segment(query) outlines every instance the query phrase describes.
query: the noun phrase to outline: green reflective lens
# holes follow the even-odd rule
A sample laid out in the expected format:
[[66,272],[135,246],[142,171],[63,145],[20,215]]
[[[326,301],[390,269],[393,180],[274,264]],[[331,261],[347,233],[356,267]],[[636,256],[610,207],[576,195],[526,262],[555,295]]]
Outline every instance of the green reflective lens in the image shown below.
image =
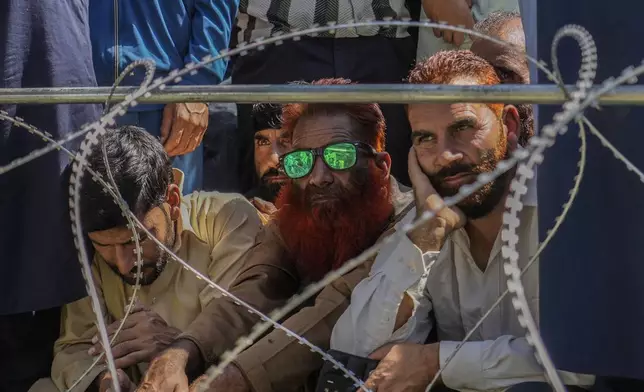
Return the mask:
[[283,167],[286,174],[288,177],[295,179],[303,177],[310,173],[314,163],[313,154],[310,150],[304,150],[302,151],[294,151],[284,156],[283,163]]
[[283,170],[287,176],[293,179],[301,178],[311,173],[317,156],[321,156],[327,167],[333,170],[340,171],[349,169],[355,165],[357,160],[357,150],[354,143],[336,143],[325,147],[308,150],[297,150],[286,154],[282,159]]
[[331,169],[340,170],[345,170],[351,168],[356,162],[356,146],[350,143],[340,143],[336,144],[330,145],[324,149],[323,158],[324,160]]

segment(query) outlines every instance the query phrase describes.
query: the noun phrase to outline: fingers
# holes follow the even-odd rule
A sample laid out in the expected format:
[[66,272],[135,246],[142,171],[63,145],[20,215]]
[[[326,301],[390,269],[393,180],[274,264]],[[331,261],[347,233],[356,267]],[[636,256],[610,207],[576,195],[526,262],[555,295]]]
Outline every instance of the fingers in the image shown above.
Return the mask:
[[369,355],[370,360],[371,359],[380,360],[384,358],[390,351],[395,345],[396,344],[388,344],[379,348]]
[[169,136],[172,125],[174,121],[175,114],[176,108],[176,104],[169,104],[164,107],[162,118],[161,131],[160,129],[161,135],[161,143],[165,146]]
[[[136,313],[142,312],[148,310],[148,307],[147,307],[138,301],[135,301],[129,313],[129,315],[132,315]],[[127,312],[127,307],[128,309],[129,303],[125,308],[125,312]]]
[[[381,387],[384,387],[381,385],[383,380],[382,369],[382,365],[378,365],[375,370],[371,373],[365,383],[365,387],[370,390],[374,392],[378,391],[379,386],[381,391],[387,390]],[[357,392],[363,392],[359,388]]]
[[[115,358],[118,358],[117,354],[114,349],[118,344],[136,339],[137,335],[135,331],[129,330],[122,330],[117,336],[115,340],[112,345],[112,353]],[[95,340],[96,336],[92,341],[95,345],[88,350],[88,355],[98,355],[104,351],[102,342],[99,340]],[[108,335],[110,336],[110,342],[112,339],[112,335]]]
[[[135,305],[123,324],[122,331],[133,327],[139,322],[146,317],[145,312],[147,309],[141,305]],[[123,320],[123,318],[114,322],[107,327],[107,332],[110,337],[115,334]]]
[[[149,309],[136,301],[130,313],[123,324],[120,332],[112,344],[117,344],[118,342],[130,340],[136,337],[135,332],[128,332],[131,328],[141,321],[141,319],[147,317],[145,312]],[[91,343],[95,345],[88,351],[88,355],[96,355],[103,351],[103,344],[98,333],[92,337]],[[106,329],[110,343],[123,320],[122,319],[114,322],[109,325]]]
[[186,154],[195,150],[202,142],[208,123],[208,114],[207,105],[198,103],[190,104],[183,103],[177,104],[175,114],[170,128],[169,135],[164,144],[165,149],[169,156],[174,156]]
[[458,47],[459,47],[463,44],[465,35],[461,32],[452,32],[451,40],[449,42]]
[[260,198],[256,197],[252,198],[252,203],[259,211],[264,213],[270,215],[274,214],[277,210],[273,203],[268,202]]
[[454,31],[447,30],[443,30],[442,33],[443,41],[447,43],[453,43],[453,35],[455,34]]
[[428,196],[425,200],[425,206],[424,206],[426,210],[432,211],[438,215],[446,210],[444,200],[436,193]]
[[203,132],[198,132],[197,136],[192,136],[186,139],[189,139],[184,153],[188,153],[192,152],[200,145],[203,138]]
[[429,178],[421,168],[417,157],[415,148],[411,146],[408,156],[408,172],[416,198],[417,212],[420,213],[421,205],[429,195],[437,193],[429,180]]
[[111,374],[108,370],[102,378],[99,384],[99,392],[105,392],[112,388],[112,378]]
[[415,187],[417,186],[424,185],[425,183],[429,184],[429,181],[426,175],[421,168],[417,157],[415,148],[411,147],[408,154],[408,173],[413,186]]
[[444,220],[447,227],[451,230],[457,229],[463,227],[466,221],[466,217],[460,209],[455,206],[447,207],[443,199],[437,194],[433,194],[428,197],[425,204],[426,210],[433,211],[436,217]]
[[190,386],[189,389],[190,392],[194,392],[198,391],[201,383],[204,382],[207,377],[207,375],[205,374],[196,379]]
[[136,345],[137,341],[133,341],[122,344],[128,346],[121,347],[121,352],[129,352],[128,354],[117,359],[115,354],[115,366],[121,368],[127,368],[135,365],[142,362],[146,362],[150,353],[144,350],[140,350],[140,346]]
[[[120,387],[123,392],[127,392],[133,389],[133,385],[131,381],[127,375],[120,367],[117,371],[117,379]],[[113,386],[112,381],[113,379],[111,374],[108,370],[101,380],[99,387],[99,391],[102,392],[111,391]]]
[[185,130],[181,121],[175,118],[171,126],[170,133],[165,143],[164,142],[164,147],[168,155],[171,157],[178,155],[178,153],[182,138]]

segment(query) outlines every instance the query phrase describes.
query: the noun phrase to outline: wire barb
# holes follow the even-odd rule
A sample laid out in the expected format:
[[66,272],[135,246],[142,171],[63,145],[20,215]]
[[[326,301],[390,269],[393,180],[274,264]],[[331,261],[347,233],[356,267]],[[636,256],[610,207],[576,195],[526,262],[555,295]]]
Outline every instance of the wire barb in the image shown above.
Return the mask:
[[[110,347],[124,323],[134,303],[140,280],[141,252],[137,228],[142,231],[175,261],[240,306],[259,317],[262,321],[254,326],[250,334],[238,340],[234,348],[222,356],[218,365],[210,368],[203,386],[208,385],[244,350],[271,328],[279,329],[313,351],[342,371],[360,388],[367,390],[362,381],[323,350],[278,323],[289,313],[342,275],[377,255],[380,246],[395,240],[435,216],[435,212],[427,211],[419,219],[366,250],[360,255],[306,288],[289,300],[285,306],[265,315],[225,290],[178,257],[147,230],[130,210],[120,194],[107,164],[107,181],[96,173],[87,165],[87,157],[105,133],[107,126],[113,126],[117,117],[122,115],[142,97],[147,97],[173,83],[213,62],[265,48],[269,45],[278,45],[287,40],[296,40],[303,36],[352,28],[380,26],[435,28],[466,33],[473,37],[482,38],[503,46],[514,47],[508,43],[465,28],[430,22],[415,22],[407,20],[379,20],[339,24],[334,22],[302,30],[278,34],[248,43],[241,43],[237,48],[223,51],[217,56],[207,56],[199,62],[187,64],[183,69],[174,70],[165,77],[154,79],[154,65],[149,59],[132,62],[123,72],[111,90],[110,97],[124,77],[136,67],[145,66],[146,75],[142,84],[123,101],[110,108],[108,99],[104,113],[98,121],[87,125],[57,142],[49,135],[0,110],[0,120],[10,121],[48,142],[47,146],[17,159],[0,168],[0,176],[51,151],[60,150],[73,158],[69,204],[75,243],[87,288],[96,318],[97,326],[112,377],[114,391],[119,392],[113,356]],[[520,221],[518,214],[524,208],[520,198],[527,192],[526,181],[534,176],[534,168],[543,161],[545,149],[553,145],[557,136],[565,133],[570,122],[575,121],[580,124],[582,147],[578,173],[569,199],[549,234],[524,269],[529,268],[556,232],[576,196],[585,163],[585,126],[631,170],[644,182],[644,174],[613,147],[582,114],[587,107],[598,107],[598,98],[620,85],[634,82],[644,71],[644,65],[628,67],[619,77],[609,79],[596,89],[592,90],[597,64],[597,52],[591,35],[579,26],[570,25],[562,27],[553,40],[552,53],[554,71],[550,71],[544,62],[525,56],[532,63],[561,89],[569,100],[563,106],[561,112],[554,116],[552,124],[543,127],[539,136],[534,136],[526,148],[515,150],[509,159],[500,163],[494,171],[480,175],[474,184],[461,188],[458,195],[444,199],[446,206],[453,206],[485,185],[518,164],[507,200],[502,229],[504,266],[508,278],[507,289],[496,302],[495,307],[507,294],[511,295],[521,324],[526,330],[526,339],[534,347],[537,359],[544,368],[547,378],[557,392],[566,391],[542,341],[526,300],[520,277],[525,272],[518,268],[517,231]],[[81,180],[85,171],[100,183],[121,209],[133,234],[137,259],[137,282],[127,310],[118,330],[110,340],[106,330],[105,320],[92,275],[91,265],[85,250],[79,205]],[[567,36],[577,40],[582,51],[582,59],[575,91],[568,91],[560,77],[556,49],[558,42]],[[75,154],[65,148],[63,144],[84,136],[79,153]],[[98,363],[98,358],[84,374],[88,374]],[[490,314],[494,306],[482,317],[477,326]],[[463,341],[467,341],[474,331],[470,331]],[[426,389],[434,385],[438,375]],[[69,389],[77,385],[81,377]],[[107,159],[103,149],[103,159]]]

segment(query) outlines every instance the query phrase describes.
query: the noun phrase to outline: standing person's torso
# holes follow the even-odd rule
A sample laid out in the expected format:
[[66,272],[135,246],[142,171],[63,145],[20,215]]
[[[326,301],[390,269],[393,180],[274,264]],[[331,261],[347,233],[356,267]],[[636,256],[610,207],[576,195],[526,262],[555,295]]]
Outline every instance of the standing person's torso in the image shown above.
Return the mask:
[[[13,314],[51,308],[79,298],[86,294],[71,236],[68,205],[68,183],[61,176],[63,169],[69,162],[69,158],[64,152],[52,151],[0,176],[0,298],[0,314]],[[79,87],[92,87],[96,85],[90,50],[87,0],[4,0],[0,5],[0,88]],[[50,134],[53,139],[59,140],[80,129],[82,125],[97,120],[100,114],[100,105],[78,104],[60,104],[22,105],[0,105],[0,110],[6,111],[9,116],[22,118],[24,122]],[[0,124],[0,168],[47,145],[45,141],[4,119]],[[72,151],[77,150],[82,137],[65,144]]]
[[[405,0],[241,0],[236,24],[237,34],[234,38],[235,42],[239,43],[270,36],[279,32],[284,33],[290,32],[295,29],[302,30],[318,25],[324,26],[329,23],[344,24],[352,21],[361,22],[373,20],[382,20],[386,18],[401,19],[409,17],[409,12]],[[338,29],[331,32],[320,33],[318,37],[350,38],[379,35],[391,38],[400,38],[409,36],[405,27],[362,26],[353,28]]]
[[[173,70],[184,67],[184,58],[188,52],[192,28],[192,15],[195,10],[195,0],[90,0],[90,30],[94,65],[98,84],[104,86],[112,85],[118,74],[133,61],[145,58],[153,60],[156,66],[155,76],[162,76]],[[127,78],[123,83],[129,85],[141,83],[144,73],[141,68],[135,72],[135,76]]]

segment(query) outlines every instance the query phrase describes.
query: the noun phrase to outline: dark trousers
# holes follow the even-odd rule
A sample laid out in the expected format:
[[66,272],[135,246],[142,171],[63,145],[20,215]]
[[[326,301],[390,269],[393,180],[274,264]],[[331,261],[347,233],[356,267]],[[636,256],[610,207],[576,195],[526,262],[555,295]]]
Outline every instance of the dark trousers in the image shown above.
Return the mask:
[[[393,39],[376,36],[355,38],[304,38],[300,41],[288,41],[279,46],[272,45],[261,51],[254,51],[236,60],[232,73],[232,84],[283,84],[294,81],[311,81],[323,78],[346,78],[358,83],[401,83],[406,77],[415,57],[415,42],[413,38]],[[387,123],[386,149],[392,157],[392,175],[408,186],[407,161],[408,151],[411,146],[410,129],[403,105],[380,105]],[[237,105],[238,130],[241,144],[241,163],[240,172],[243,178],[242,192],[247,192],[253,186],[255,177],[253,159],[253,132],[250,117],[251,105]]]
[[0,316],[0,352],[2,356],[0,371],[0,392],[26,392],[39,378],[50,377],[53,355],[53,346],[60,333],[60,307],[40,311]]

